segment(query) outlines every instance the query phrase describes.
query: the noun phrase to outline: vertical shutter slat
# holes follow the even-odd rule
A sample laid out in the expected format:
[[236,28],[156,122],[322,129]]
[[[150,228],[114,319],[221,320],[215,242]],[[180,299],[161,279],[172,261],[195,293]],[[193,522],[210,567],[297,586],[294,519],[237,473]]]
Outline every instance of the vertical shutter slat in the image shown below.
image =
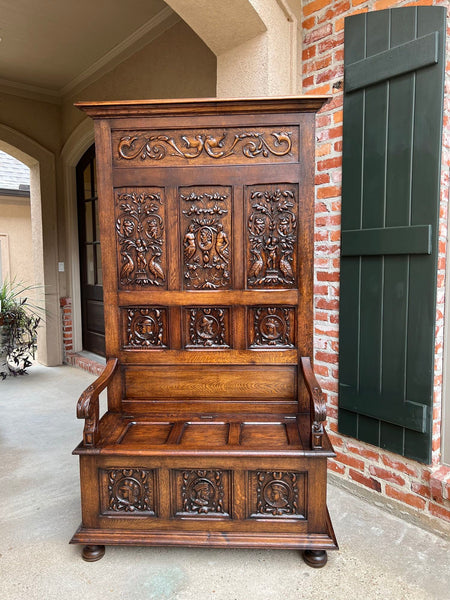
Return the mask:
[[[433,394],[434,341],[443,89],[445,62],[445,9],[441,7],[412,7],[374,12],[347,18],[345,22],[345,68],[349,75],[350,87],[346,84],[344,98],[343,187],[342,223],[344,252],[341,259],[339,428],[341,432],[425,462],[431,458],[431,410]],[[371,77],[362,75],[361,67],[363,59],[374,66]],[[355,77],[357,63],[361,78],[367,77],[363,87],[356,90]],[[438,51],[430,54],[430,41],[438,39]]]

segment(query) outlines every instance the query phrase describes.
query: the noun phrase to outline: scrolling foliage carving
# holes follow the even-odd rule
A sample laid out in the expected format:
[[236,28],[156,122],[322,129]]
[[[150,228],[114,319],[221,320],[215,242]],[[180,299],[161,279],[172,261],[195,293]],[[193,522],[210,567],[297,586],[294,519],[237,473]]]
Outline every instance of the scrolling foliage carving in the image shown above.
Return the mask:
[[136,468],[131,468],[127,469],[108,469],[106,472],[107,482],[108,498],[107,511],[115,512],[155,514],[153,494],[154,480],[154,474],[152,470]]
[[116,229],[119,247],[120,262],[119,269],[120,285],[125,286],[143,286],[150,285],[163,286],[166,281],[164,262],[164,225],[162,213],[162,201],[159,193],[139,192],[117,194],[117,212]]
[[278,189],[264,190],[252,188],[249,191],[249,213],[247,226],[248,234],[248,265],[247,282],[249,288],[270,287],[295,287],[296,283],[297,220],[296,216],[297,196],[296,191],[292,189]]
[[228,314],[228,309],[222,308],[191,308],[189,311],[189,342],[186,347],[204,347],[206,348],[229,347]]
[[293,322],[294,309],[283,307],[261,307],[252,309],[253,323],[250,323],[250,332],[253,328],[253,338],[251,341],[251,347],[271,347],[278,348],[294,347]]
[[304,474],[292,472],[271,472],[259,471],[251,475],[256,476],[256,512],[251,515],[254,517],[289,517],[304,518],[303,506],[300,506],[300,492],[304,487]]
[[230,135],[225,131],[198,132],[194,130],[186,133],[178,132],[171,136],[164,134],[156,134],[152,135],[144,134],[128,135],[120,138],[118,145],[118,153],[121,159],[132,160],[137,158],[155,160],[162,160],[168,157],[180,157],[186,159],[195,159],[203,155],[212,159],[223,159],[235,154],[240,151],[245,158],[252,159],[258,157],[268,158],[269,156],[282,157],[289,154],[292,148],[292,132],[285,132],[241,131]]
[[193,190],[186,194],[180,194],[181,199],[187,208],[182,210],[184,227],[183,246],[184,268],[184,284],[187,289],[210,289],[229,288],[231,284],[230,259],[231,255],[231,240],[230,193],[223,193],[223,188],[219,191],[207,191]]
[[157,347],[161,348],[167,345],[166,339],[167,333],[167,320],[166,309],[152,308],[131,308],[127,310],[127,327],[126,334],[128,346],[146,348]]

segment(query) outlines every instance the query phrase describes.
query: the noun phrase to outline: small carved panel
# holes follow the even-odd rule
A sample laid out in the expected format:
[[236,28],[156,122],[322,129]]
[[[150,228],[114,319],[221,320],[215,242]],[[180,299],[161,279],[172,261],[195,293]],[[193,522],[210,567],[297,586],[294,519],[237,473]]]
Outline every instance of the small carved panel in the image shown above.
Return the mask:
[[198,308],[190,308],[185,310],[185,347],[190,348],[226,348],[230,347],[229,315],[229,309],[216,307],[212,308],[200,307]]
[[294,334],[295,330],[294,323],[294,316],[295,312],[293,308],[285,307],[259,307],[249,309],[249,322],[250,348],[262,347],[278,349],[279,348],[289,348],[294,347]]
[[109,514],[130,514],[147,516],[156,514],[155,503],[155,471],[141,468],[114,468],[100,471],[102,494],[102,512]]
[[247,188],[247,284],[248,288],[297,288],[297,251],[298,225],[297,221],[298,207],[298,189],[296,185],[286,185],[272,186],[254,186]]
[[164,212],[163,198],[160,190],[140,190],[116,192],[116,232],[118,248],[119,270],[119,287],[139,289],[152,286],[167,287]]
[[302,519],[306,518],[305,473],[293,472],[256,471],[249,473],[249,481],[250,517],[255,518],[275,518]]
[[264,127],[205,129],[190,129],[170,131],[127,132],[119,131],[113,132],[114,162],[116,166],[126,166],[131,163],[135,166],[145,166],[149,163],[157,163],[170,166],[189,164],[202,165],[238,163],[287,162],[294,162],[298,159],[299,135],[298,125],[282,129],[278,126]]
[[228,471],[216,470],[181,470],[172,472],[175,508],[174,512],[175,516],[190,517],[197,517],[201,516],[218,518],[223,517],[229,517],[230,508],[229,503],[230,492],[229,487],[230,476]]
[[231,187],[191,187],[179,189],[182,230],[183,276],[185,289],[227,289],[231,287],[231,240],[232,236],[231,227]]
[[125,314],[125,334],[124,347],[135,348],[166,348],[168,344],[167,309],[146,307],[129,308],[122,310]]

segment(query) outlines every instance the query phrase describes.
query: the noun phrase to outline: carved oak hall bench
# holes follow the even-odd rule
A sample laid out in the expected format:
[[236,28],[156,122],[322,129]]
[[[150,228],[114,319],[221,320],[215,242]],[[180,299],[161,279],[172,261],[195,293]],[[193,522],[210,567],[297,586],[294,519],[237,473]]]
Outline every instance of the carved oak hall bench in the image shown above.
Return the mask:
[[[107,365],[101,377],[83,393],[78,403],[78,417],[86,420],[82,442],[74,452],[80,456],[82,523],[71,542],[84,544],[83,559],[96,560],[104,555],[104,545],[170,545],[255,548],[301,548],[307,563],[318,568],[326,563],[327,550],[338,548],[326,506],[326,462],[334,453],[324,428],[325,401],[310,364],[313,348],[313,266],[314,134],[315,114],[326,98],[309,96],[234,100],[203,99],[195,100],[80,103],[79,107],[95,119],[101,241],[104,284]],[[99,419],[99,392],[108,388],[108,411]]]

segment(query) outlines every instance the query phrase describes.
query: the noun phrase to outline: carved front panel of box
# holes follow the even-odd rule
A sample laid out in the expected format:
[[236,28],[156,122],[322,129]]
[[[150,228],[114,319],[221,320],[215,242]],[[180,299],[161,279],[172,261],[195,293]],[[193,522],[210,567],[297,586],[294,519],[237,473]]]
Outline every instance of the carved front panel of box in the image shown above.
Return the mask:
[[122,343],[125,348],[160,349],[168,347],[168,322],[167,309],[156,307],[133,307],[121,310],[122,318]]
[[205,517],[214,518],[230,518],[230,471],[216,470],[191,470],[187,469],[172,471],[173,511],[175,516],[186,518],[190,517],[199,518]]
[[231,289],[232,224],[231,212],[232,202],[232,191],[230,187],[224,186],[196,186],[179,188],[179,194],[183,260],[183,285],[185,289],[205,290],[210,289]]
[[249,499],[249,517],[253,518],[276,519],[305,519],[307,510],[306,503],[306,474],[301,472],[254,471],[248,473]]
[[253,307],[248,310],[249,347],[254,348],[271,348],[275,349],[286,348],[292,348],[295,344],[295,328],[294,319],[295,311],[293,307]]
[[298,186],[293,184],[279,184],[250,186],[246,188],[247,216],[246,226],[247,232],[247,287],[251,289],[290,288],[297,287],[298,216]]
[[239,164],[284,163],[298,162],[299,156],[299,126],[295,125],[281,128],[278,124],[273,126],[257,127],[186,128],[168,132],[163,130],[133,131],[114,131],[112,136],[113,156],[114,166],[119,168],[134,167],[147,167],[153,164],[160,166],[190,166]]
[[154,516],[157,514],[156,501],[157,496],[155,488],[156,484],[155,471],[143,468],[121,468],[102,469],[99,471],[101,494],[101,513],[118,516],[129,514],[137,516]]
[[115,218],[119,279],[119,288],[126,289],[167,288],[167,273],[165,239],[165,205],[164,190],[159,188],[127,188],[115,191]]
[[186,348],[209,348],[213,349],[230,347],[230,309],[222,307],[196,307],[184,309],[184,336]]

